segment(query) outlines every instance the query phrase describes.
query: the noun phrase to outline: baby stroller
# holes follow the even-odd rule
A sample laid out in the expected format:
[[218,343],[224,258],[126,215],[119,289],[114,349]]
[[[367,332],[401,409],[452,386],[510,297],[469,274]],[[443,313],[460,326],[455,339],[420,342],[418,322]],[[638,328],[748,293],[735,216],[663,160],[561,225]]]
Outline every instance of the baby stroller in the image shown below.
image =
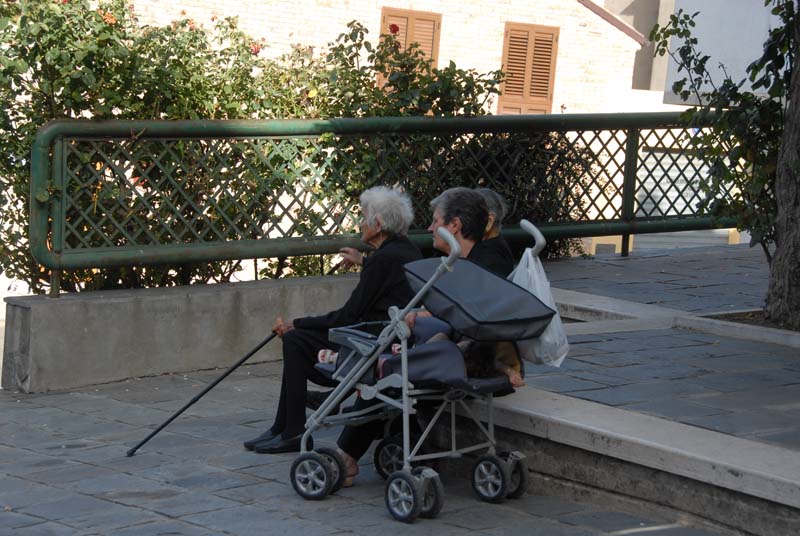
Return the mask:
[[[522,496],[527,486],[527,471],[523,455],[517,452],[496,452],[492,402],[494,393],[511,391],[508,376],[477,379],[467,377],[462,353],[454,342],[445,340],[408,347],[414,335],[404,321],[406,314],[421,305],[461,336],[480,342],[513,341],[538,337],[556,313],[526,290],[465,259],[459,259],[460,248],[450,233],[440,228],[438,232],[451,248],[447,258],[425,259],[407,264],[403,269],[416,296],[402,309],[391,307],[388,322],[370,322],[329,330],[329,339],[341,345],[336,364],[318,364],[317,368],[339,383],[326,400],[307,420],[300,453],[291,466],[290,478],[295,491],[305,499],[318,500],[339,489],[345,477],[344,462],[336,449],[324,447],[309,452],[310,437],[317,429],[345,424],[356,425],[379,419],[385,421],[386,438],[376,447],[374,458],[376,471],[386,479],[385,500],[390,514],[399,521],[410,522],[419,517],[436,517],[443,505],[443,487],[436,470],[417,464],[434,458],[455,457],[481,449],[489,449],[473,466],[471,481],[478,498],[491,502]],[[422,445],[446,409],[450,410],[450,449],[442,452],[422,452]],[[456,433],[457,406],[473,420],[484,437],[480,443],[457,448]],[[410,417],[417,412],[417,405],[435,406],[434,414],[421,435],[412,442]],[[364,400],[375,400],[375,404],[359,411],[333,411],[356,388]],[[486,427],[465,402],[471,399],[485,400],[488,418]],[[396,417],[402,418],[402,435],[390,436],[391,424]],[[399,341],[399,354],[386,353],[389,346]],[[534,227],[526,222],[525,229]]]

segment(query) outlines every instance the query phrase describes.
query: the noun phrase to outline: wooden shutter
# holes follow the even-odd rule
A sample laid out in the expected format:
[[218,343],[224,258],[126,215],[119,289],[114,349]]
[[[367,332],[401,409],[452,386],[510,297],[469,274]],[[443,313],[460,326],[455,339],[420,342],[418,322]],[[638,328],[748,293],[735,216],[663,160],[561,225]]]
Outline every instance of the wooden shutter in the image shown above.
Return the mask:
[[498,105],[498,113],[503,114],[523,114],[550,113],[552,108],[558,37],[558,28],[512,23],[506,23],[503,50],[503,69],[506,75]]
[[433,67],[437,66],[441,24],[441,14],[388,8],[383,8],[382,13],[381,34],[390,34],[390,24],[396,24],[399,29],[397,36],[399,42],[404,49],[412,43],[417,43],[426,56],[431,58]]

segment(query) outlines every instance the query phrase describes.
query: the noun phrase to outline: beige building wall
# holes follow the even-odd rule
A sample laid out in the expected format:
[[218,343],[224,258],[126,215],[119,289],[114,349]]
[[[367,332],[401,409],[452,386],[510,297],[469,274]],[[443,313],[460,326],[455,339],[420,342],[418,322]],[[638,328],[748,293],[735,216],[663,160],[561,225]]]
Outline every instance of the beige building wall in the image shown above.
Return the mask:
[[[461,68],[473,68],[482,73],[501,68],[504,29],[506,21],[558,27],[560,31],[554,92],[553,113],[574,113],[652,111],[650,99],[640,99],[630,87],[636,53],[641,47],[637,42],[575,0],[429,0],[423,1],[395,0],[383,2],[372,0],[273,0],[225,2],[220,0],[178,0],[174,2],[138,0],[133,4],[142,24],[163,25],[180,18],[193,18],[197,24],[209,27],[213,24],[212,17],[239,16],[241,28],[256,40],[265,39],[268,46],[263,53],[274,57],[284,53],[295,43],[313,46],[320,50],[344,31],[349,20],[358,20],[370,29],[370,41],[377,42],[382,8],[388,7],[440,13],[442,17],[439,65],[443,66],[452,60]],[[632,107],[632,103],[641,103],[641,107]]]

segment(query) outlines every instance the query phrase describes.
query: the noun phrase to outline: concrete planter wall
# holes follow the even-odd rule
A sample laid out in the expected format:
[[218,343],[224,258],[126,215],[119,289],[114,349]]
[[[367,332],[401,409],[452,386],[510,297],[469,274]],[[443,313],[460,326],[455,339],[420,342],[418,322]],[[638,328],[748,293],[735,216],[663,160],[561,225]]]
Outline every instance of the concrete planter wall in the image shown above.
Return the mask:
[[[78,387],[130,378],[229,366],[266,337],[275,317],[279,315],[289,318],[328,311],[343,304],[356,284],[357,276],[321,277],[129,291],[90,292],[66,295],[56,299],[41,296],[6,298],[7,307],[2,382],[3,389],[37,392]],[[250,362],[278,359],[281,354],[281,342],[275,340],[253,357]]]

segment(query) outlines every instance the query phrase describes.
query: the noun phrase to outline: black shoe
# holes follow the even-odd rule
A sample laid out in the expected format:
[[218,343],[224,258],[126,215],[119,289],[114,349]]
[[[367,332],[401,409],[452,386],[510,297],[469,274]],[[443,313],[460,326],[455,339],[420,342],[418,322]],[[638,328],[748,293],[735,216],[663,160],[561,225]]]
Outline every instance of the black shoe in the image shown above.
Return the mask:
[[[254,451],[261,454],[272,454],[298,452],[301,450],[301,442],[302,434],[286,439],[278,436],[269,441],[261,443],[255,446]],[[313,449],[313,437],[310,441],[309,449]]]
[[[308,390],[306,397],[306,402],[305,404],[306,408],[316,411],[328,397],[333,391],[320,391]],[[338,413],[338,409],[332,413]]]
[[253,451],[256,444],[265,442],[280,436],[280,434],[273,433],[271,429],[269,429],[257,437],[243,442],[243,447],[247,450]]

